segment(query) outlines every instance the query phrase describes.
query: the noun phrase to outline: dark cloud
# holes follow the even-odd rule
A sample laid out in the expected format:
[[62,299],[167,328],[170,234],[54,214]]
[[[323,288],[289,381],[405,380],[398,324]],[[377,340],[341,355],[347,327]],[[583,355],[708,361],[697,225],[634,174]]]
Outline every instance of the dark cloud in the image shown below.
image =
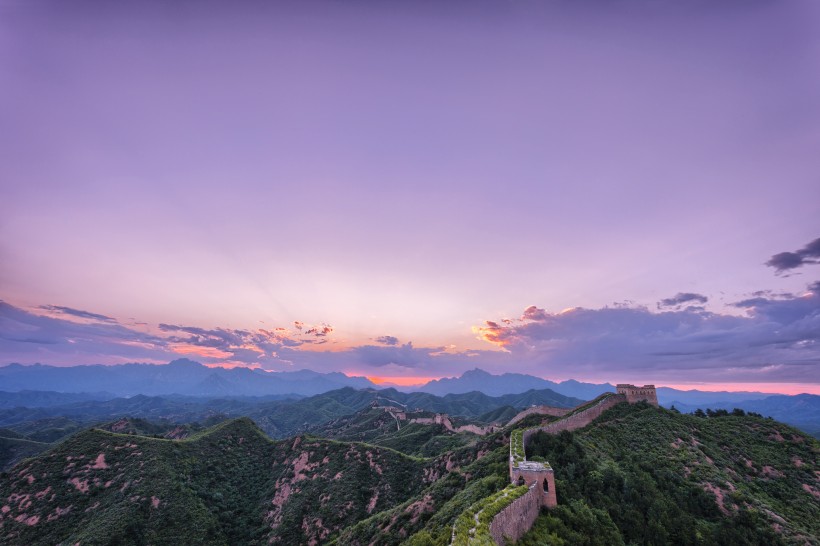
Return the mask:
[[708,301],[708,297],[695,293],[679,293],[673,297],[664,299],[663,299],[657,304],[658,308],[667,307],[678,307],[685,303],[689,303],[692,302],[700,304],[704,304]]
[[323,324],[320,326],[315,326],[311,327],[304,332],[307,335],[311,335],[317,337],[324,337],[333,332],[333,327],[327,324]]
[[117,322],[114,318],[106,316],[101,314],[93,313],[68,307],[51,305],[43,305],[38,308],[60,314],[68,315],[80,318],[105,322]]
[[820,263],[820,238],[818,238],[808,244],[799,250],[792,252],[782,252],[774,255],[767,261],[765,265],[775,268],[776,273],[780,274],[803,266],[809,264],[816,264]]
[[[801,296],[757,297],[733,303],[735,307],[746,311],[745,315],[710,313],[698,305],[655,313],[644,307],[591,309],[577,308],[558,313],[550,313],[538,308],[527,308],[523,319],[509,325],[490,320],[476,330],[481,338],[505,349],[521,368],[537,369],[540,375],[569,374],[578,377],[607,370],[610,376],[624,375],[646,377],[648,381],[673,381],[806,382],[820,382],[820,292],[818,283],[813,283],[810,292]],[[698,301],[689,297],[669,299],[681,301]]]
[[394,346],[398,345],[399,341],[397,337],[385,335],[385,336],[376,337],[375,341],[381,344],[390,346]]
[[407,369],[429,368],[435,358],[435,354],[441,352],[445,348],[415,348],[411,342],[402,345],[392,346],[374,346],[370,345],[355,347],[352,351],[358,361],[369,366],[378,367],[393,365]]
[[[315,339],[303,339],[307,336],[323,338],[332,332],[332,328],[326,325],[310,327],[293,335],[283,328],[277,328],[273,330],[260,329],[252,331],[241,329],[230,329],[222,328],[206,329],[198,327],[163,324],[158,327],[164,332],[189,334],[187,335],[170,335],[166,340],[171,343],[216,350],[224,355],[220,357],[217,353],[212,353],[212,358],[219,360],[229,360],[243,362],[249,364],[261,364],[270,359],[278,360],[280,351],[285,348],[294,348],[305,344],[314,343]],[[298,322],[304,329],[304,323]]]
[[[95,322],[80,322],[60,317],[37,314],[0,301],[0,353],[7,362],[15,361],[23,363],[40,362],[53,364],[100,363],[112,363],[128,361],[167,361],[177,356],[167,350],[167,342],[164,338],[128,328],[112,320],[91,319]],[[75,314],[56,312],[76,317]],[[93,316],[98,314],[86,313]]]
[[[9,361],[32,363],[36,361],[53,364],[115,363],[129,361],[166,362],[183,355],[208,363],[238,362],[269,367],[290,365],[291,361],[279,359],[279,352],[293,351],[305,343],[324,344],[334,329],[329,325],[307,326],[299,322],[304,330],[293,333],[284,328],[250,330],[223,328],[208,329],[194,326],[160,323],[156,335],[134,329],[104,315],[57,306],[42,306],[37,308],[50,314],[37,314],[0,301],[0,354]],[[77,318],[86,319],[82,321],[72,320]]]

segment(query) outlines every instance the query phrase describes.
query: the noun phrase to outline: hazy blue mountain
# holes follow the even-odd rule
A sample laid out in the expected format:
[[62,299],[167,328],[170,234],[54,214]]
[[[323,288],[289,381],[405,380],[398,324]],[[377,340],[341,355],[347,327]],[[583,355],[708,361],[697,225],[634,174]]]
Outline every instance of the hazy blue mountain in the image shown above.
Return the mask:
[[474,391],[478,391],[491,396],[522,393],[531,390],[549,389],[563,395],[587,400],[607,391],[614,392],[615,387],[607,383],[603,384],[582,383],[574,380],[570,380],[559,383],[529,375],[516,373],[506,373],[499,375],[494,375],[477,368],[463,373],[460,377],[448,378],[433,380],[418,388],[417,390],[440,396]]
[[181,394],[197,396],[262,396],[272,394],[288,394],[313,395],[347,386],[358,388],[375,387],[373,383],[363,377],[349,377],[339,372],[324,374],[308,370],[289,372],[269,372],[240,367],[229,369],[219,367],[211,368],[187,359],[177,359],[166,365],[130,364],[107,366],[99,365],[59,367],[38,364],[29,366],[13,364],[0,368],[0,383],[4,391],[21,391],[28,390],[53,391],[65,393],[100,392],[107,391],[116,396]]
[[[555,382],[526,374],[510,373],[495,375],[479,369],[475,369],[466,372],[459,377],[434,380],[416,389],[441,396],[450,393],[461,393],[473,391],[479,391],[492,396],[514,393],[520,393],[533,389],[549,389],[560,394],[585,400],[589,400],[604,392],[615,392],[615,386],[608,383],[599,384],[580,382],[572,379],[561,382]],[[674,403],[687,405],[728,404],[771,397],[773,393],[749,392],[715,392],[692,390],[680,390],[660,386],[657,390],[660,405],[668,407]]]
[[711,403],[707,404],[685,404],[678,402],[674,402],[675,408],[685,413],[690,413],[698,409],[725,409],[730,411],[735,408],[739,408],[749,412],[754,412],[795,426],[815,436],[820,438],[820,396],[809,394],[801,394],[793,396],[779,395],[769,396],[761,399]]
[[79,402],[94,400],[109,400],[117,397],[115,394],[103,392],[93,393],[68,393],[49,391],[24,390],[16,392],[8,392],[0,391],[0,409],[20,407],[25,407],[32,408],[56,406]]
[[745,401],[765,398],[771,396],[776,393],[768,393],[744,391],[713,391],[681,390],[665,387],[659,387],[657,390],[658,399],[660,404],[667,407],[676,402],[687,404],[711,404],[721,402]]

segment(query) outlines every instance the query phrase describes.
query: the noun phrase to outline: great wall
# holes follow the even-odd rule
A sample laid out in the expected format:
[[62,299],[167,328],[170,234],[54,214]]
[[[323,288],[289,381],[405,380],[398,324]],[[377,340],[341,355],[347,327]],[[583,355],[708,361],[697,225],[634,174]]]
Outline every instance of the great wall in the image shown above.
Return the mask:
[[[580,429],[588,425],[608,409],[620,403],[635,403],[643,401],[658,407],[655,385],[636,386],[628,384],[618,384],[615,393],[605,393],[588,402],[569,410],[545,407],[527,409],[509,421],[508,426],[513,425],[529,415],[536,414],[560,416],[558,420],[532,428],[510,430],[510,443],[509,468],[511,485],[504,490],[473,505],[454,522],[451,545],[481,545],[493,543],[502,546],[508,541],[518,541],[533,525],[542,507],[551,508],[558,505],[553,469],[550,464],[526,460],[526,447],[531,436],[539,431],[553,434]],[[496,511],[490,520],[488,511]],[[521,494],[523,485],[528,489]],[[471,525],[465,525],[465,521],[469,521]]]
[[472,424],[468,424],[455,427],[446,413],[437,413],[432,417],[412,417],[412,413],[402,408],[391,406],[380,406],[376,400],[371,407],[380,409],[389,414],[396,420],[397,430],[401,429],[401,422],[431,425],[440,425],[450,432],[458,433],[467,432],[478,435],[486,435],[497,431],[499,427],[491,425],[485,426],[480,426]]

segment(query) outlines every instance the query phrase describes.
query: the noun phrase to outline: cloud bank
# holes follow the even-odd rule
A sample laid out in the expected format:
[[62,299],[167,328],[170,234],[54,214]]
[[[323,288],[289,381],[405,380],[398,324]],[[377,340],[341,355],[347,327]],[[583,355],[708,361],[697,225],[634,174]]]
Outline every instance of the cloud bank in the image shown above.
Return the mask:
[[630,380],[663,383],[691,382],[742,383],[791,383],[820,384],[820,282],[813,282],[803,294],[760,292],[730,304],[735,313],[714,313],[699,306],[709,300],[704,294],[684,293],[659,301],[654,311],[647,307],[623,304],[597,309],[573,308],[558,313],[530,305],[517,319],[489,320],[473,329],[479,338],[488,343],[488,350],[458,350],[442,347],[422,347],[385,335],[374,338],[375,344],[325,350],[322,345],[332,340],[334,328],[324,323],[314,327],[298,321],[291,327],[260,329],[203,328],[195,326],[162,323],[152,330],[142,325],[125,325],[106,315],[54,306],[26,310],[0,301],[0,351],[8,362],[63,364],[116,363],[134,361],[162,363],[184,355],[209,364],[257,366],[272,370],[307,368],[322,372],[336,371],[375,376],[453,376],[478,366],[494,373],[512,371],[559,379],[570,377],[589,380]]
[[503,349],[520,362],[528,363],[529,369],[539,369],[543,375],[566,375],[567,370],[578,376],[587,376],[606,370],[610,378],[625,374],[634,377],[662,378],[669,382],[700,380],[722,382],[820,382],[820,282],[814,282],[803,295],[759,296],[734,303],[733,307],[746,312],[741,315],[712,313],[694,305],[680,310],[681,305],[692,301],[705,302],[705,296],[684,294],[662,301],[659,307],[676,306],[674,310],[653,312],[645,307],[623,307],[596,309],[573,308],[559,313],[551,313],[533,306],[525,309],[520,319],[505,322],[489,321],[475,330],[482,339]]

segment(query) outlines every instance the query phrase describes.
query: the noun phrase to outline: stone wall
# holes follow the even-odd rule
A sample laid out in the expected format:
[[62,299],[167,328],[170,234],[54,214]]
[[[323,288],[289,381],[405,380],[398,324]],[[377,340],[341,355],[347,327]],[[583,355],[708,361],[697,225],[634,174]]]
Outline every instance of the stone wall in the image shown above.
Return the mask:
[[565,430],[572,431],[586,426],[608,409],[626,400],[625,396],[616,394],[603,395],[599,401],[594,405],[584,410],[544,426],[524,431],[524,445],[526,446],[531,435],[539,431],[543,431],[553,435]]
[[506,537],[517,542],[533,525],[540,512],[541,498],[537,484],[530,487],[529,491],[521,497],[517,499],[494,517],[490,525],[490,532],[496,544],[503,545]]
[[571,411],[571,409],[563,408],[558,408],[547,406],[538,406],[529,408],[528,408],[519,413],[510,420],[507,424],[507,426],[513,425],[529,415],[538,414],[554,416],[559,417],[565,415]]
[[475,425],[470,424],[466,425],[462,425],[452,430],[457,433],[465,432],[469,432],[478,435],[485,435],[490,433],[495,432],[496,428],[492,426],[483,427]]
[[454,427],[447,414],[436,414],[436,416],[431,418],[414,418],[409,420],[409,423],[427,424],[430,425],[435,424],[442,425],[446,430],[457,433],[464,432],[468,432],[479,435],[485,435],[496,431],[496,427],[491,426],[483,427],[469,424],[457,427]]

